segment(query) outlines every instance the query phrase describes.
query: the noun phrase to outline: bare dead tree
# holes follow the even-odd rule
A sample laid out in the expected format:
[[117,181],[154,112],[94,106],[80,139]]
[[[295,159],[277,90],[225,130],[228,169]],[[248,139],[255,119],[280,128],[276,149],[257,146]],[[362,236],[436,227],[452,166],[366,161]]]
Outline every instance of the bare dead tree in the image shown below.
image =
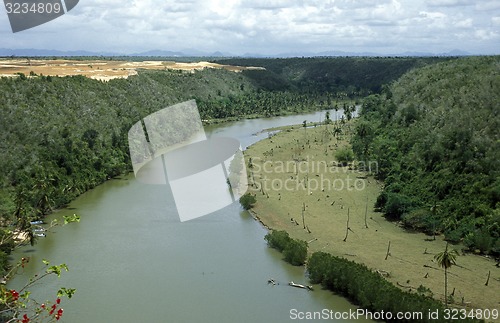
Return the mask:
[[392,255],[390,254],[390,250],[391,242],[389,241],[386,255],[385,260],[389,259],[388,258],[388,256]]
[[303,228],[306,229],[305,220],[305,202],[303,202],[302,215],[303,224]]
[[368,228],[367,222],[367,218],[368,202],[368,196],[366,200],[365,214],[364,216],[365,228]]
[[344,239],[343,240],[345,243],[347,240],[347,239],[349,231],[350,231],[354,233],[349,226],[349,222],[350,218],[349,213],[349,207],[348,210],[347,216],[346,231],[346,235]]

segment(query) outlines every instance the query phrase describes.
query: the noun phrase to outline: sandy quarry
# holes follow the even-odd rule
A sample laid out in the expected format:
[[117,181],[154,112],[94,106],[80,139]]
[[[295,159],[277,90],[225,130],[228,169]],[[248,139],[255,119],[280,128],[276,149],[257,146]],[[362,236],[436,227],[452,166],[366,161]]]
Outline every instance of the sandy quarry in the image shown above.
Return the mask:
[[246,67],[226,65],[201,61],[188,63],[183,62],[165,61],[144,61],[140,62],[109,60],[76,60],[58,59],[54,60],[36,59],[0,59],[0,77],[3,76],[11,77],[21,73],[28,75],[32,72],[38,75],[64,76],[73,75],[82,75],[91,78],[105,81],[117,78],[126,78],[132,75],[136,75],[138,69],[149,69],[162,70],[167,69],[191,71],[207,68],[213,68],[224,69],[236,72],[240,72],[246,69],[264,69],[259,67]]

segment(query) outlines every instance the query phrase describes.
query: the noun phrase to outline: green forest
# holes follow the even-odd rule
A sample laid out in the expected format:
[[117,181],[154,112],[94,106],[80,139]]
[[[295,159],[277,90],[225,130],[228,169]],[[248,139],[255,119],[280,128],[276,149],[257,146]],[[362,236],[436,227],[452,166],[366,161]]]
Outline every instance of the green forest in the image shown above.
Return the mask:
[[174,104],[195,98],[202,119],[207,123],[243,118],[289,114],[332,107],[346,94],[342,92],[324,92],[320,95],[299,91],[288,85],[279,90],[271,89],[267,82],[255,82],[260,72],[263,76],[259,80],[266,80],[266,71],[255,71],[250,75],[215,69],[206,69],[195,73],[171,70],[157,71],[141,70],[137,76],[105,82],[94,80],[81,76],[62,77],[20,74],[15,78],[1,77],[0,82],[0,155],[0,209],[1,231],[0,266],[4,273],[9,265],[7,258],[14,245],[12,231],[17,230],[29,233],[34,238],[30,222],[42,218],[53,210],[65,205],[82,193],[111,178],[131,170],[131,165],[127,134],[132,125],[148,115]]
[[376,161],[378,165],[375,176],[384,182],[384,188],[377,200],[376,207],[383,211],[387,219],[401,222],[409,230],[423,231],[431,235],[444,234],[446,239],[453,243],[463,242],[471,251],[498,256],[500,252],[500,108],[500,57],[472,57],[447,61],[412,70],[384,89],[382,93],[369,96],[364,100],[352,144],[358,159]]
[[194,72],[141,70],[137,76],[103,82],[79,76],[62,77],[34,75],[0,79],[0,170],[0,217],[3,228],[1,232],[0,266],[8,267],[7,257],[13,242],[5,238],[13,229],[30,232],[30,221],[41,218],[56,208],[64,206],[79,195],[107,180],[131,170],[127,133],[132,125],[146,116],[174,104],[192,99],[196,100],[203,122],[209,123],[253,117],[282,115],[338,107],[348,100],[360,100],[367,96],[353,146],[360,159],[376,159],[380,166],[377,176],[387,183],[377,205],[392,219],[402,220],[413,228],[445,233],[452,242],[462,239],[485,252],[498,252],[498,211],[496,207],[500,194],[498,170],[498,100],[498,58],[305,58],[283,59],[225,59],[221,63],[249,66],[262,66],[267,70],[250,70],[239,73],[215,69],[208,69]]
[[397,79],[409,70],[437,62],[452,59],[444,57],[430,57],[426,58],[410,57],[382,58],[366,57],[321,57],[317,58],[282,58],[270,59],[266,58],[240,59],[236,58],[220,60],[217,63],[233,65],[265,67],[265,71],[248,70],[243,72],[254,84],[268,90],[281,91],[288,90],[301,93],[305,93],[322,96],[329,93],[341,97],[359,98],[375,93],[380,93],[384,86]]

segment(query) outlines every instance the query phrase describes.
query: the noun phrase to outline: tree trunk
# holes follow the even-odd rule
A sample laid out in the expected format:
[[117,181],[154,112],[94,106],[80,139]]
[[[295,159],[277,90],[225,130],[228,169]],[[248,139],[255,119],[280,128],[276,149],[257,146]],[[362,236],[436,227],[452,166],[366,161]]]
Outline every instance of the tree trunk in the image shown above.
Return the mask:
[[447,269],[445,266],[445,306],[447,309],[448,305],[447,289]]

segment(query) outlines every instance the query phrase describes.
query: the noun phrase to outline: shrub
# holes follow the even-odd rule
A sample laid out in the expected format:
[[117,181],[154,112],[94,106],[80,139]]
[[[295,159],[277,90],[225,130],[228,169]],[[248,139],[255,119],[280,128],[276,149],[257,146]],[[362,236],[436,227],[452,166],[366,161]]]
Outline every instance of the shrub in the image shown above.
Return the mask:
[[270,247],[278,250],[283,253],[285,261],[293,265],[298,266],[303,265],[307,258],[307,244],[305,241],[297,239],[292,239],[286,231],[282,230],[274,230],[272,231],[264,237]]
[[[364,265],[353,262],[342,258],[336,257],[324,252],[314,252],[308,260],[308,269],[309,277],[312,283],[320,283],[325,287],[337,293],[344,295],[363,308],[373,312],[391,312],[395,317],[395,313],[400,312],[421,312],[423,315],[421,322],[446,322],[442,316],[444,306],[439,301],[435,300],[429,296],[429,290],[422,286],[417,293],[406,292],[393,285],[381,276]],[[428,312],[439,310],[441,316],[438,320],[433,320],[428,317]]]
[[499,254],[500,256],[500,238],[497,238],[491,249],[492,253],[493,254],[497,256],[497,258]]
[[281,252],[286,248],[288,244],[291,239],[286,231],[282,230],[276,231],[278,230],[273,230],[265,236],[265,239],[270,247],[276,249]]
[[374,206],[376,210],[382,210],[384,207],[387,201],[387,193],[386,191],[382,191],[377,198],[377,199]]
[[396,193],[387,193],[387,202],[385,203],[384,212],[387,219],[392,220],[400,220],[402,215],[410,210],[411,204],[411,200],[406,196],[402,194]]
[[477,249],[483,254],[487,254],[491,252],[494,246],[495,241],[488,231],[484,229],[480,229],[482,230],[477,230],[472,234],[467,235],[465,239],[464,238],[464,243],[467,247]]
[[417,209],[403,215],[402,220],[405,227],[411,229],[418,230],[429,233],[433,233],[434,229],[433,228],[434,220],[431,212],[427,209]]
[[307,258],[307,244],[305,241],[296,239],[291,239],[287,245],[283,252],[285,260],[291,264],[295,266],[300,266],[304,264]]
[[245,210],[248,210],[252,208],[256,202],[256,197],[253,195],[249,193],[247,193],[240,197],[239,201],[242,206]]
[[343,166],[347,166],[346,165],[354,160],[354,155],[353,151],[349,148],[341,148],[336,152],[335,156],[336,160]]

